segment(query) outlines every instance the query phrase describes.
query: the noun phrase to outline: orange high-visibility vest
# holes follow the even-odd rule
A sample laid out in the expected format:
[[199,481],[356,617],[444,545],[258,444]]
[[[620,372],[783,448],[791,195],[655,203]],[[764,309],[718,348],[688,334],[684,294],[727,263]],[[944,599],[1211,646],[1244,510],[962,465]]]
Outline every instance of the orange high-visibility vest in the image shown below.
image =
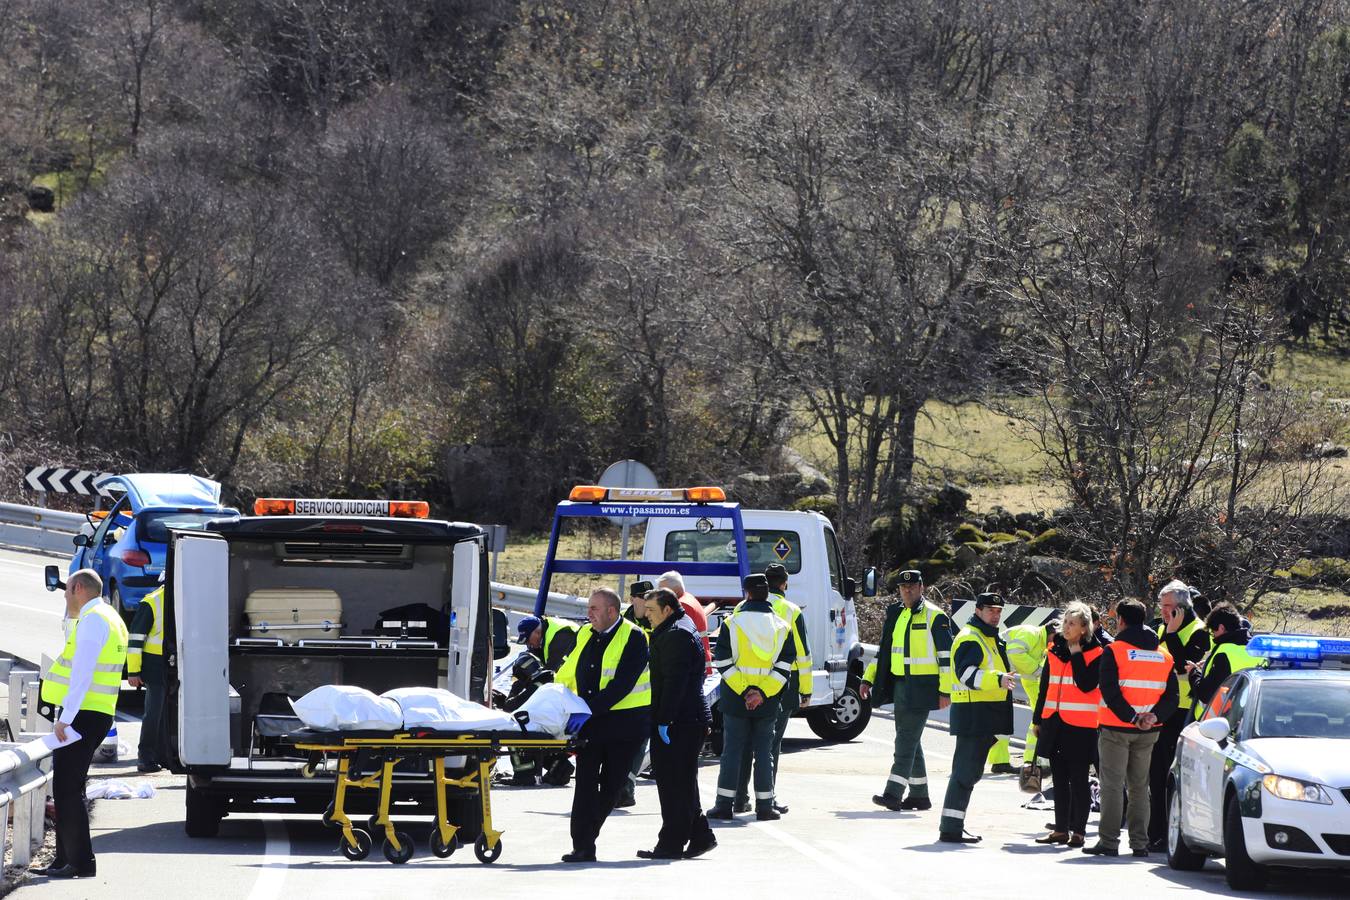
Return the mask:
[[[1062,660],[1052,652],[1047,657],[1047,676],[1048,680],[1046,698],[1042,712],[1044,717],[1055,713],[1064,724],[1095,729],[1098,724],[1098,712],[1101,700],[1100,689],[1085,692],[1079,689],[1074,682],[1071,663]],[[1090,665],[1102,654],[1103,649],[1097,645],[1082,652],[1084,663]]]
[[[1124,700],[1138,712],[1149,711],[1163,697],[1173,662],[1170,653],[1161,645],[1155,650],[1146,650],[1116,639],[1108,648],[1116,660],[1119,687]],[[1108,707],[1103,699],[1099,702],[1098,725],[1120,728],[1138,728],[1132,722],[1120,720]]]

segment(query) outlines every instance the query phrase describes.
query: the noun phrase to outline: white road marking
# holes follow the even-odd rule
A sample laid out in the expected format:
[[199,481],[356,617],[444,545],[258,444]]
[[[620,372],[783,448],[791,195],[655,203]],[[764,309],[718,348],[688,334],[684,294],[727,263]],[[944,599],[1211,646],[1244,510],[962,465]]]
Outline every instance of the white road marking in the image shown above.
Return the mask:
[[751,825],[803,856],[810,858],[837,878],[841,878],[851,883],[866,895],[887,900],[895,895],[883,890],[874,882],[857,875],[848,861],[849,854],[843,847],[830,846],[836,856],[830,856],[778,827],[762,822],[756,822]]
[[35,569],[36,570],[45,570],[46,564],[31,563],[7,558],[0,558],[0,566],[12,566]]
[[32,606],[0,601],[0,606],[5,606],[24,611],[48,615],[60,618],[64,617],[64,612],[46,609],[36,606]]
[[287,869],[291,860],[289,839],[285,824],[281,816],[275,813],[267,813],[262,815],[266,840],[264,864],[257,880],[248,896],[248,900],[273,900],[282,896]]

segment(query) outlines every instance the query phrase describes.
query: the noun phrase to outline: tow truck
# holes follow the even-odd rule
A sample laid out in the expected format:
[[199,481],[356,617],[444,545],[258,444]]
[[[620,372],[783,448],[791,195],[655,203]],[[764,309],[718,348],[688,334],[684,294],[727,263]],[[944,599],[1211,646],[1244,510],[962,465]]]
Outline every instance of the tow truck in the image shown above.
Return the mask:
[[[288,810],[320,811],[331,797],[331,779],[314,777],[319,771],[289,736],[302,727],[289,703],[316,687],[332,684],[361,686],[377,693],[403,686],[439,687],[487,704],[494,643],[486,564],[486,532],[475,524],[428,519],[428,504],[419,501],[264,498],[254,502],[254,515],[209,522],[194,531],[172,531],[166,562],[164,622],[167,672],[166,706],[161,744],[172,772],[187,775],[185,825],[189,837],[213,837],[227,813],[263,809],[280,800]],[[398,796],[411,798],[423,812],[435,806],[429,771],[399,772]],[[471,798],[446,793],[471,841],[476,808]]]
[[[534,614],[546,615],[550,586],[554,574],[633,575],[657,576],[671,570],[681,572],[689,592],[705,603],[715,603],[720,610],[709,621],[710,637],[720,626],[721,615],[742,599],[741,579],[774,563],[784,564],[789,573],[788,598],[803,608],[814,665],[811,702],[799,712],[817,736],[834,743],[858,738],[870,720],[871,708],[859,698],[858,687],[864,670],[864,648],[860,640],[853,600],[861,585],[845,575],[838,540],[828,519],[819,513],[743,509],[718,487],[638,489],[580,485],[556,506]],[[559,536],[565,522],[573,518],[645,517],[647,521],[643,552],[640,560],[557,559]],[[875,595],[876,572],[870,568],[862,580],[862,594]],[[715,702],[713,746],[717,748],[720,719]]]

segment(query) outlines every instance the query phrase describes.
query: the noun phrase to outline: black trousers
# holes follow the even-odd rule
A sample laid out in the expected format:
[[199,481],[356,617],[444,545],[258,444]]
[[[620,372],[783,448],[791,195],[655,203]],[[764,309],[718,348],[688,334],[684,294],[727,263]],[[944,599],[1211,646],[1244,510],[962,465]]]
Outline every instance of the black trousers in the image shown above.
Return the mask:
[[1180,733],[1191,718],[1188,710],[1179,709],[1157,729],[1159,736],[1151,757],[1149,774],[1150,796],[1150,812],[1148,833],[1150,842],[1166,840],[1167,834],[1167,806],[1166,785],[1168,773],[1174,760]]
[[592,741],[578,750],[576,760],[575,788],[570,827],[574,852],[594,853],[596,838],[628,779],[633,760],[642,743],[641,739]]
[[53,866],[69,864],[82,871],[94,868],[95,864],[85,792],[88,771],[94,755],[113,724],[112,715],[82,709],[74,718],[70,726],[82,736],[74,744],[56,749],[52,754],[53,764],[52,792],[54,801],[56,850]]
[[1054,788],[1054,818],[1056,831],[1084,834],[1091,807],[1090,771],[1093,759],[1074,756],[1055,749],[1050,756],[1050,762]]
[[160,732],[165,693],[165,669],[162,655],[144,654],[141,675],[145,684],[144,712],[138,748],[138,762],[144,765],[159,764]]
[[700,801],[698,781],[698,760],[705,736],[705,728],[699,723],[676,723],[667,730],[672,742],[667,746],[655,732],[650,741],[650,751],[661,810],[662,824],[655,850],[666,853],[680,853],[692,839],[703,844],[711,839],[711,830]]

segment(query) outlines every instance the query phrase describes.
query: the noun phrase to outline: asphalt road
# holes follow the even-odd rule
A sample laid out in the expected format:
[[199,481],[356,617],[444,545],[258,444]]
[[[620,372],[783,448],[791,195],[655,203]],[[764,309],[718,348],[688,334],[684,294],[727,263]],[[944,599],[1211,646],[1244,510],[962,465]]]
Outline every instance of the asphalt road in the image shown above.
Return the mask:
[[65,602],[61,594],[47,591],[43,580],[43,568],[49,564],[56,564],[64,568],[68,560],[0,549],[0,651],[37,664],[43,653],[54,657],[60,652],[63,641],[61,624]]
[[[1026,799],[1011,776],[988,776],[976,789],[967,825],[985,841],[969,848],[936,843],[937,812],[893,813],[871,805],[870,796],[883,788],[889,765],[892,725],[889,716],[877,716],[864,736],[850,744],[824,745],[798,720],[789,727],[778,793],[792,810],[778,823],[758,823],[750,816],[717,828],[721,846],[699,861],[652,862],[635,859],[635,850],[652,847],[660,823],[654,783],[641,783],[636,807],[613,815],[600,836],[598,864],[568,867],[558,860],[567,849],[571,788],[494,788],[494,824],[505,832],[502,857],[493,866],[479,864],[468,847],[441,861],[425,849],[430,820],[406,820],[418,844],[412,862],[395,868],[376,850],[366,862],[350,863],[337,851],[337,837],[313,816],[276,812],[230,816],[216,839],[194,840],[183,835],[183,780],[167,773],[138,777],[130,764],[96,766],[92,775],[154,785],[158,794],[149,800],[98,801],[93,818],[99,876],[87,881],[49,883],[36,877],[20,887],[15,897],[80,898],[124,895],[213,898],[430,897],[448,890],[479,896],[681,897],[708,890],[729,890],[748,900],[761,897],[1052,897],[1059,891],[1097,898],[1229,895],[1219,863],[1210,862],[1201,873],[1173,873],[1162,858],[1101,860],[1032,844],[1050,814],[1021,808]],[[49,649],[60,610],[40,586],[42,558],[0,554],[0,650]],[[1343,898],[1350,894],[1350,879],[1304,873],[1276,876],[1270,896]],[[924,740],[937,807],[949,771],[953,740],[935,720]],[[706,806],[713,796],[718,763],[708,759],[700,780]],[[120,723],[123,744],[134,748],[137,725]]]

